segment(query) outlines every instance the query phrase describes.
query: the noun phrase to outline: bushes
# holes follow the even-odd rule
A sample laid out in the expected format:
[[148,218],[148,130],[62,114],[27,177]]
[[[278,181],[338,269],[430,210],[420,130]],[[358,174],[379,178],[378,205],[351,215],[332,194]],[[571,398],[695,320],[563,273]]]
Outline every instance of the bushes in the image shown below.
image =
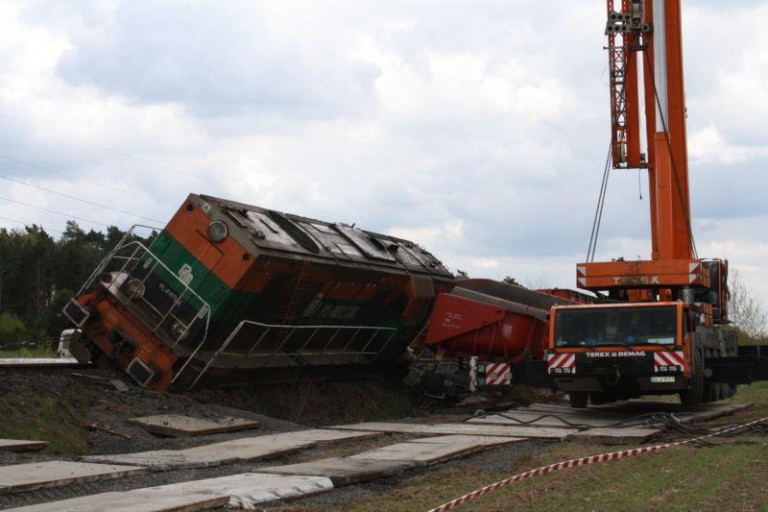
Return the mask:
[[14,347],[18,346],[27,339],[27,330],[23,321],[15,315],[6,312],[0,314],[0,346]]

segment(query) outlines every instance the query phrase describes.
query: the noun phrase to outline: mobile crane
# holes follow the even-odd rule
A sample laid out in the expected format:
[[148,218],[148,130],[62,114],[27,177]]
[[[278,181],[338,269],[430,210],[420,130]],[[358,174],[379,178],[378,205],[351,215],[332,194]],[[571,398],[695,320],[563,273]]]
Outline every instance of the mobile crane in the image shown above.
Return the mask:
[[[765,347],[739,347],[736,333],[720,328],[728,322],[728,260],[698,258],[692,232],[688,178],[680,0],[607,0],[607,23],[612,125],[611,160],[613,169],[647,169],[649,178],[652,250],[651,260],[593,262],[594,248],[591,244],[587,262],[577,264],[577,285],[605,299],[594,305],[556,305],[551,308],[547,371],[559,389],[569,394],[572,407],[585,407],[589,401],[595,404],[645,395],[679,393],[682,403],[691,406],[732,396],[737,385],[766,377]],[[641,95],[644,103],[647,154],[641,153]]]

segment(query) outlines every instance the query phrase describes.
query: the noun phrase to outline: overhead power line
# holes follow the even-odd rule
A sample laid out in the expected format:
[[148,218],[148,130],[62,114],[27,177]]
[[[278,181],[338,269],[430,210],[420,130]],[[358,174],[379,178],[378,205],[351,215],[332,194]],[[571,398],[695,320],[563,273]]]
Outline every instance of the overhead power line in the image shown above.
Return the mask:
[[[0,154],[0,159],[2,159],[45,172],[76,180],[80,179],[78,177],[23,160],[16,158]],[[147,198],[164,205],[171,206],[167,203],[160,201],[156,198],[148,194],[144,194],[123,188],[117,187],[94,181],[89,181],[94,185],[106,189],[118,192],[122,194],[128,194],[136,197]]]
[[33,224],[39,226],[47,232],[51,232],[63,235],[63,231],[49,228],[36,223],[30,223],[11,218],[5,217],[0,216],[0,220],[21,224],[25,226],[28,226]]
[[0,200],[2,200],[39,210],[63,216],[69,218],[78,220],[106,227],[110,226],[107,224],[81,217],[58,211],[42,207],[0,196]]
[[4,175],[0,175],[0,179],[2,179],[46,192],[94,206],[100,208],[128,215],[153,222],[162,223],[162,221],[144,216],[131,212],[119,209],[73,196],[59,192],[43,187],[24,182]]
[[56,137],[61,139],[74,140],[81,144],[86,145],[105,151],[112,153],[123,158],[129,159],[149,165],[164,169],[171,172],[192,177],[198,179],[202,178],[192,173],[179,170],[168,165],[133,155],[105,146],[101,145],[79,138],[69,136],[65,137],[59,135],[60,131],[33,123],[8,114],[0,113],[0,117],[2,117],[43,130],[54,133]]

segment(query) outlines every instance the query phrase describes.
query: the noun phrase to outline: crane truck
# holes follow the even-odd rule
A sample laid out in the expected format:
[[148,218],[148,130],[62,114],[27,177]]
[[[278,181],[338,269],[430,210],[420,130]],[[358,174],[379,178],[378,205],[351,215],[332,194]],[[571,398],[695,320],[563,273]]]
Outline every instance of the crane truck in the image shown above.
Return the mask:
[[[736,332],[722,328],[729,323],[728,260],[698,257],[692,231],[689,192],[680,0],[607,0],[608,14],[607,26],[612,122],[611,161],[613,169],[646,169],[649,177],[652,250],[651,259],[631,261],[619,258],[609,262],[593,262],[594,248],[585,263],[577,263],[577,287],[596,293],[601,300],[591,305],[554,305],[550,312],[547,370],[558,389],[568,393],[572,407],[583,408],[590,402],[595,404],[653,394],[678,394],[685,405],[692,406],[733,396],[738,384],[750,382],[768,374],[765,359],[759,351],[768,352],[768,347],[739,347]],[[646,154],[641,152],[641,109],[644,105]]]

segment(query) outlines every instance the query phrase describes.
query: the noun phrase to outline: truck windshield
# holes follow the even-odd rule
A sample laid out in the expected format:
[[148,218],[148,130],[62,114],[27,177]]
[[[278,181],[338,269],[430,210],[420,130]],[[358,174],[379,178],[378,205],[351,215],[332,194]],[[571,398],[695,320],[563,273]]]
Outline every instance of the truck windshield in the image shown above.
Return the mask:
[[646,344],[671,345],[675,343],[677,331],[675,306],[655,306],[649,307],[584,308],[558,309],[555,316],[555,330],[554,335],[556,347],[575,346],[593,346]]

